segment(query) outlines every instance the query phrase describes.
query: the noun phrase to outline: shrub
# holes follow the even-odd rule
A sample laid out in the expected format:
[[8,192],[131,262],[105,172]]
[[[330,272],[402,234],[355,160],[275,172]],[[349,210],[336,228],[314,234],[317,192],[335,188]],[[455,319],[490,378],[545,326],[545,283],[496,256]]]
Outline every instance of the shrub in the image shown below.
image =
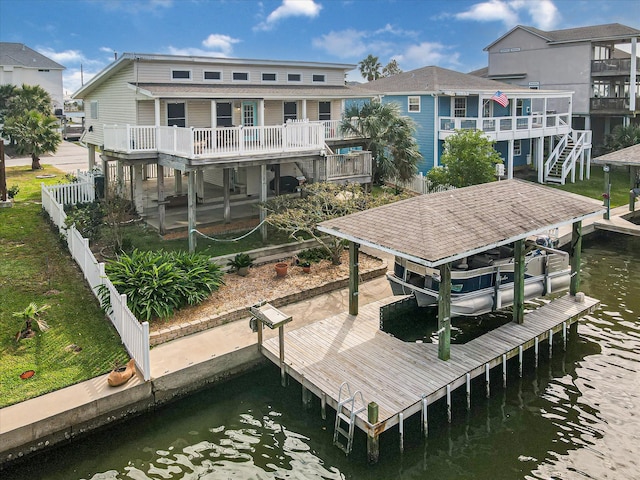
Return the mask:
[[[223,283],[222,278],[223,274],[219,266],[209,261],[207,256],[182,252],[149,251],[143,252],[136,249],[130,254],[123,253],[115,260],[109,261],[105,267],[107,275],[119,293],[126,294],[129,308],[136,317],[142,320],[149,320],[169,317],[175,310],[187,305],[194,305],[206,299],[210,293],[217,290]],[[99,292],[104,310],[110,308],[108,288],[102,287]]]
[[19,193],[20,189],[18,185],[12,185],[11,187],[7,189],[7,195],[9,199],[13,199]]
[[303,250],[297,254],[298,258],[301,263],[317,263],[323,260],[331,260],[331,255],[326,249],[320,248],[313,248],[311,249]]
[[245,253],[237,253],[234,258],[229,260],[227,265],[232,268],[230,269],[236,272],[245,267],[249,267],[253,265],[253,260],[249,254]]
[[67,229],[73,224],[80,234],[91,242],[93,242],[100,238],[101,234],[101,230],[103,223],[104,210],[100,202],[94,201],[95,202],[83,203],[64,207],[68,215],[64,222]]

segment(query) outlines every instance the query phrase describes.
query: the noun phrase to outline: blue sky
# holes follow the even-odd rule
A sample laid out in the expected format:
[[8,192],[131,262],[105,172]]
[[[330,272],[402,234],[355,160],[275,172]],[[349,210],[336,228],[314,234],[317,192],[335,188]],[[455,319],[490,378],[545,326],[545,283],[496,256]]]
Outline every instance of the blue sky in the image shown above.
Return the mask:
[[[640,0],[285,0],[0,0],[0,41],[23,43],[65,66],[64,81],[65,95],[73,92],[81,86],[81,65],[85,82],[113,60],[115,52],[124,52],[221,56],[241,58],[356,63],[371,53],[378,56],[383,65],[395,58],[404,71],[428,65],[437,65],[464,73],[487,65],[487,55],[482,49],[517,24],[530,25],[545,30],[550,30],[617,22],[640,29]],[[362,80],[358,71],[349,74],[349,80]]]

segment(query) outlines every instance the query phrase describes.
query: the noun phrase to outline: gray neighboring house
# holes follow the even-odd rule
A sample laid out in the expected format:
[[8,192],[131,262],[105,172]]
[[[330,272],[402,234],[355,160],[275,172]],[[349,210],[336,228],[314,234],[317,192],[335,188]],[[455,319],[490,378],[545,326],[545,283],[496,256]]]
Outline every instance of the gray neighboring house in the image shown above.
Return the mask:
[[[483,49],[488,52],[488,70],[481,69],[471,73],[481,76],[533,89],[573,90],[573,129],[592,130],[594,147],[601,145],[606,135],[617,125],[639,124],[640,120],[637,115],[640,111],[640,65],[637,46],[640,30],[617,23],[551,31],[544,31],[533,27],[518,25]],[[625,44],[627,51],[620,49]]]
[[0,85],[11,84],[20,87],[24,84],[33,86],[38,85],[48,92],[52,100],[54,112],[58,109],[63,109],[64,105],[63,84],[62,73],[65,67],[21,43],[0,42]]

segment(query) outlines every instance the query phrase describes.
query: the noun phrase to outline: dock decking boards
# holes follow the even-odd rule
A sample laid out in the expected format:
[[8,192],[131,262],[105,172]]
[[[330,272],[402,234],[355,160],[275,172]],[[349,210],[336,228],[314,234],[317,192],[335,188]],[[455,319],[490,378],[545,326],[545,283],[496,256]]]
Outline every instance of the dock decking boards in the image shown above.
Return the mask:
[[[404,418],[421,411],[423,398],[430,404],[446,395],[448,385],[451,391],[466,384],[467,373],[472,378],[484,374],[488,363],[490,368],[502,364],[504,355],[508,358],[518,356],[520,346],[525,350],[533,346],[537,337],[539,341],[547,340],[550,330],[561,338],[564,324],[569,325],[599,307],[599,301],[586,296],[583,302],[577,302],[574,296],[564,295],[525,315],[523,324],[511,322],[495,329],[465,344],[451,346],[451,359],[447,361],[438,360],[438,345],[429,343],[407,343],[379,330],[381,306],[398,301],[398,297],[390,297],[361,307],[357,317],[345,312],[298,329],[285,332],[285,366],[287,374],[319,397],[326,396],[326,404],[337,409],[339,386],[346,381],[353,392],[360,390],[366,403],[377,402],[379,409],[378,424],[368,424],[366,409],[357,416],[356,426],[370,435],[377,435],[400,423],[400,413]],[[279,366],[278,338],[264,341],[262,353]]]

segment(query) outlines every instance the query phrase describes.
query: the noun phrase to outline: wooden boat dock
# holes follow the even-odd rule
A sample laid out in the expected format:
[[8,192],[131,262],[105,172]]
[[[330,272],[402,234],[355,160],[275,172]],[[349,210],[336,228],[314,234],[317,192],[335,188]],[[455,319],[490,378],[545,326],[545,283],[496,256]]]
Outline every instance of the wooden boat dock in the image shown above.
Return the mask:
[[[505,383],[507,359],[519,357],[521,370],[523,350],[534,347],[537,355],[540,342],[556,338],[566,338],[569,326],[599,306],[599,300],[584,296],[582,302],[568,294],[525,314],[524,323],[510,322],[465,344],[451,346],[451,358],[447,361],[438,359],[438,345],[429,343],[407,343],[380,330],[380,307],[398,301],[398,297],[392,297],[363,306],[357,316],[342,313],[301,328],[284,332],[284,371],[303,386],[303,398],[309,391],[320,398],[323,410],[328,405],[337,411],[341,386],[346,381],[352,392],[361,391],[361,399],[356,396],[354,425],[367,434],[368,442],[378,442],[378,435],[399,424],[401,449],[404,418],[421,412],[425,435],[427,430],[427,406],[441,398],[447,396],[450,417],[450,394],[457,388],[465,386],[468,400],[472,378],[484,375],[488,380],[490,368],[501,366]],[[268,358],[280,366],[280,343],[277,337],[263,342],[262,352]],[[371,423],[369,417],[372,403],[377,404],[378,420]]]

